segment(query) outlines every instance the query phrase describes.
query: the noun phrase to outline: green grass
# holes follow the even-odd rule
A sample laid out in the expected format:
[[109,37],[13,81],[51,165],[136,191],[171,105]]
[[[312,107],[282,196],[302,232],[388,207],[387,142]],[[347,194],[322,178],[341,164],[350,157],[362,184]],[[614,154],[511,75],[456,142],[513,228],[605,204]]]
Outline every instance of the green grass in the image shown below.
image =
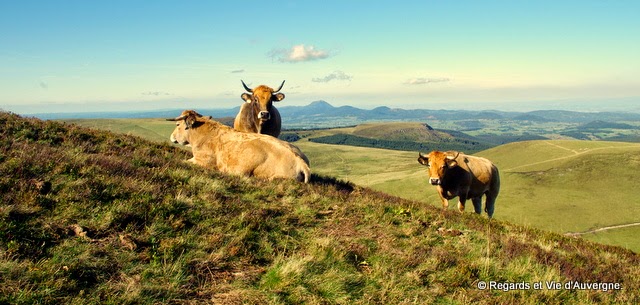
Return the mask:
[[[640,302],[640,255],[622,248],[611,247],[483,217],[438,209],[316,174],[309,185],[287,180],[268,181],[225,175],[183,162],[189,152],[169,145],[154,143],[135,137],[1,114],[0,119],[0,252],[0,304],[196,304],[203,303],[242,304],[552,304],[632,304]],[[618,282],[624,289],[609,292],[580,290],[478,290],[479,282]]]
[[[579,232],[599,227],[636,222],[640,221],[640,206],[634,190],[640,188],[640,182],[636,178],[640,168],[640,145],[632,143],[577,141],[535,141],[522,144],[526,149],[515,143],[488,150],[479,154],[496,161],[500,167],[503,179],[512,186],[501,193],[502,201],[526,207],[520,208],[505,206],[514,221],[560,232]],[[539,160],[539,155],[548,154],[547,161]]]
[[423,123],[401,122],[397,122],[393,123],[369,123],[361,124],[352,129],[349,133],[358,136],[373,138],[392,140],[405,140],[414,141],[418,140],[423,141],[432,141],[444,139],[452,139],[452,136],[442,131],[429,130]]
[[[502,185],[494,217],[533,227],[560,233],[581,232],[600,227],[640,221],[640,208],[635,190],[640,189],[640,183],[635,177],[640,169],[639,160],[640,146],[634,143],[564,140],[513,142],[476,154],[488,158],[497,164],[501,174]],[[296,143],[310,159],[312,172],[335,177],[390,194],[422,202],[426,205],[441,207],[440,200],[433,186],[427,183],[425,168],[416,162],[418,152],[408,152],[313,143],[304,139]],[[385,124],[367,124],[355,127],[311,132],[305,137],[325,136],[341,132],[357,134],[361,133],[418,128],[414,123],[391,123],[389,129],[379,128]],[[160,128],[173,127],[171,123],[137,120],[133,124],[141,124],[142,129],[150,129],[165,135],[158,138],[164,143],[170,132]],[[640,240],[617,239],[615,230],[607,233],[614,237],[600,240],[608,244],[621,245],[637,251],[640,247]],[[96,127],[101,128],[100,120],[91,120]],[[450,209],[455,210],[455,204],[451,204]]]
[[[640,189],[640,182],[635,178],[640,169],[640,145],[628,143],[577,141],[532,141],[501,146],[478,154],[494,161],[500,169],[502,185],[495,217],[538,228],[562,233],[587,231],[594,228],[640,221],[640,207],[634,190]],[[416,162],[417,154],[412,153],[339,146],[327,146],[306,142],[297,143],[313,162],[314,171],[348,180],[387,193],[437,206],[441,205],[435,189],[427,183],[426,170]],[[640,248],[640,241],[626,239],[620,243],[614,238],[600,240],[609,244],[620,245],[636,250]],[[607,233],[615,237],[615,231]]]
[[169,123],[164,119],[67,119],[61,120],[67,123],[80,125],[84,127],[107,130],[117,133],[136,135],[152,141],[162,142],[167,141],[175,125]]
[[637,227],[620,228],[612,230],[594,233],[590,233],[580,236],[583,238],[592,241],[604,244],[618,245],[623,247],[628,248],[636,252],[636,253],[640,253],[640,248],[637,241],[638,237],[640,233],[640,227],[636,226]]

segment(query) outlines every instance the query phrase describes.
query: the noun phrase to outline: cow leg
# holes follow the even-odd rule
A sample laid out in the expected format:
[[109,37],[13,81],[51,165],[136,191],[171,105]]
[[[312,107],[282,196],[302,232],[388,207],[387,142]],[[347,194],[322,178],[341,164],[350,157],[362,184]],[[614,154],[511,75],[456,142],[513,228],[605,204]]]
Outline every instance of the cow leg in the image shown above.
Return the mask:
[[479,197],[472,198],[472,200],[474,207],[475,213],[480,214],[482,213],[482,198],[481,196]]
[[459,210],[462,214],[464,212],[465,208],[465,203],[467,198],[464,196],[459,196],[458,207]]
[[448,200],[446,199],[441,197],[443,210],[447,210],[448,208]]
[[489,218],[491,218],[494,212],[494,211],[496,196],[490,193],[487,193],[486,196],[485,211],[487,214]]
[[437,187],[438,193],[438,194],[440,197],[442,202],[443,210],[447,210],[448,208],[448,199],[445,198],[444,194],[444,190],[439,186]]

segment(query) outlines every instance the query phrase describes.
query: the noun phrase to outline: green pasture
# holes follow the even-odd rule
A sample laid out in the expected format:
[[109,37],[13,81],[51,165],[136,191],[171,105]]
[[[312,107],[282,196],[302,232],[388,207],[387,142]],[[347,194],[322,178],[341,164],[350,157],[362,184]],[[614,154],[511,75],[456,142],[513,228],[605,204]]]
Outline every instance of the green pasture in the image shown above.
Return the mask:
[[620,228],[616,229],[593,233],[581,235],[581,238],[604,244],[615,245],[621,246],[632,250],[636,252],[640,252],[640,247],[638,244],[638,236],[640,236],[640,226],[634,226],[632,227]]
[[[501,190],[494,217],[558,233],[581,232],[603,227],[636,222],[640,222],[640,200],[637,195],[640,185],[637,175],[640,171],[640,145],[627,143],[579,141],[534,141],[506,145],[479,153],[495,162],[501,170]],[[417,163],[417,153],[328,145],[299,141],[298,145],[313,162],[312,171],[328,174],[387,193],[437,206],[441,204],[433,186],[427,184],[426,169]],[[604,243],[620,245],[640,252],[640,241],[626,232],[633,229],[615,229],[605,233],[589,234],[583,237]],[[457,201],[453,200],[448,208],[456,209]],[[468,202],[467,211],[473,211],[472,205]],[[601,235],[607,238],[596,238]]]
[[[602,227],[640,222],[640,181],[637,177],[640,172],[640,144],[602,141],[550,140],[510,143],[475,154],[490,159],[499,167],[501,178],[501,192],[498,198],[494,217],[537,228],[561,233],[583,232]],[[345,180],[386,193],[440,207],[440,201],[433,186],[427,183],[426,169],[416,162],[418,152],[411,152],[313,143],[305,139],[295,143],[310,159],[312,172]],[[159,141],[166,141],[173,127],[172,123],[161,120],[142,119],[138,120],[77,120],[72,122],[85,126],[132,134]],[[585,238],[608,244],[620,245],[640,252],[640,240],[632,238],[632,232],[638,227],[612,230],[600,233],[583,235]],[[457,200],[451,200],[449,209],[457,209]],[[335,130],[317,131],[321,135],[333,134]],[[466,213],[471,213],[474,209],[469,201]],[[351,128],[351,132],[363,129]]]
[[[284,178],[272,181],[223,174],[184,162],[191,152],[166,144],[171,122],[143,121],[144,127],[123,121],[89,121],[95,127],[153,136],[164,143],[152,143],[141,138],[0,113],[0,171],[4,174],[0,180],[0,203],[0,304],[540,304],[638,304],[640,299],[640,276],[639,255],[628,250],[530,228],[506,221],[523,203],[509,199],[509,193],[536,186],[552,194],[558,186],[568,189],[596,185],[579,180],[586,175],[638,161],[633,147],[620,148],[621,153],[607,154],[604,149],[587,152],[548,169],[532,187],[529,175],[538,178],[538,172],[505,171],[505,195],[494,219],[451,211],[444,213],[430,205],[438,205],[433,187],[425,184],[424,170],[415,161],[417,153],[314,144],[303,141],[297,144],[308,154],[316,173],[326,172],[382,191],[413,196],[426,202],[407,200],[317,174],[308,185]],[[604,289],[483,288],[484,283],[550,283],[615,283],[618,288]],[[608,221],[609,215],[638,214],[608,195],[608,212],[594,211]],[[623,236],[610,230],[601,242],[619,243],[632,249],[634,231],[622,230]],[[491,151],[497,161],[519,155],[518,145]],[[631,172],[619,171],[620,179],[627,181]],[[607,196],[602,187],[590,197]],[[540,142],[528,147],[535,152]],[[586,237],[602,238],[604,233]],[[544,152],[550,145],[539,145]]]
[[171,122],[169,122],[164,119],[65,119],[60,121],[96,129],[107,130],[118,133],[136,135],[157,142],[168,141],[170,135],[175,125]]

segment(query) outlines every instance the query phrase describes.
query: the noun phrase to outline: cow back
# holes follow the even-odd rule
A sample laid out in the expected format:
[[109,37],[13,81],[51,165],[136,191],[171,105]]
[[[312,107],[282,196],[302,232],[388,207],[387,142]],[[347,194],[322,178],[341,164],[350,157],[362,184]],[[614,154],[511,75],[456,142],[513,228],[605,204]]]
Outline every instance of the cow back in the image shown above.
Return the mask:
[[213,168],[225,172],[249,176],[255,176],[268,179],[281,178],[292,178],[302,182],[309,182],[310,172],[307,157],[294,145],[276,138],[262,134],[237,131],[214,121],[209,121],[198,127],[191,130],[192,140],[192,151],[194,155],[194,162],[203,166]]
[[497,167],[489,160],[485,158],[460,154],[458,162],[459,166],[465,170],[468,174],[467,178],[468,178],[470,197],[479,196],[488,191],[493,191],[497,193],[499,189],[499,175]]

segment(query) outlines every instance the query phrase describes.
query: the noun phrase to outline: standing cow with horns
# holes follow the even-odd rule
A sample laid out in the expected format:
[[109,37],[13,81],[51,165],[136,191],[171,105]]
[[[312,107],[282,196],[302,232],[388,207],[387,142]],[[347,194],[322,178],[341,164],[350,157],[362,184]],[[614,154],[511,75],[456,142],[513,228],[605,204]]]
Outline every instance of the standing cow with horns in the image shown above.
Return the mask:
[[484,158],[468,155],[455,151],[449,151],[445,152],[437,151],[433,151],[426,155],[419,153],[418,162],[428,168],[429,184],[436,186],[437,191],[441,198],[443,209],[448,209],[448,201],[457,196],[459,200],[458,203],[458,208],[460,212],[464,212],[466,199],[471,199],[476,213],[480,214],[482,211],[482,197],[486,196],[485,207],[486,214],[491,218],[494,212],[495,204],[500,188],[500,179],[497,167],[489,160]]
[[261,85],[253,89],[249,88],[241,79],[242,84],[248,93],[244,93],[240,96],[245,102],[241,107],[234,121],[234,129],[242,132],[257,133],[269,135],[277,138],[280,134],[281,130],[281,118],[278,110],[273,106],[273,102],[278,102],[284,99],[285,95],[279,92],[282,88],[285,81],[275,90],[265,85]]

